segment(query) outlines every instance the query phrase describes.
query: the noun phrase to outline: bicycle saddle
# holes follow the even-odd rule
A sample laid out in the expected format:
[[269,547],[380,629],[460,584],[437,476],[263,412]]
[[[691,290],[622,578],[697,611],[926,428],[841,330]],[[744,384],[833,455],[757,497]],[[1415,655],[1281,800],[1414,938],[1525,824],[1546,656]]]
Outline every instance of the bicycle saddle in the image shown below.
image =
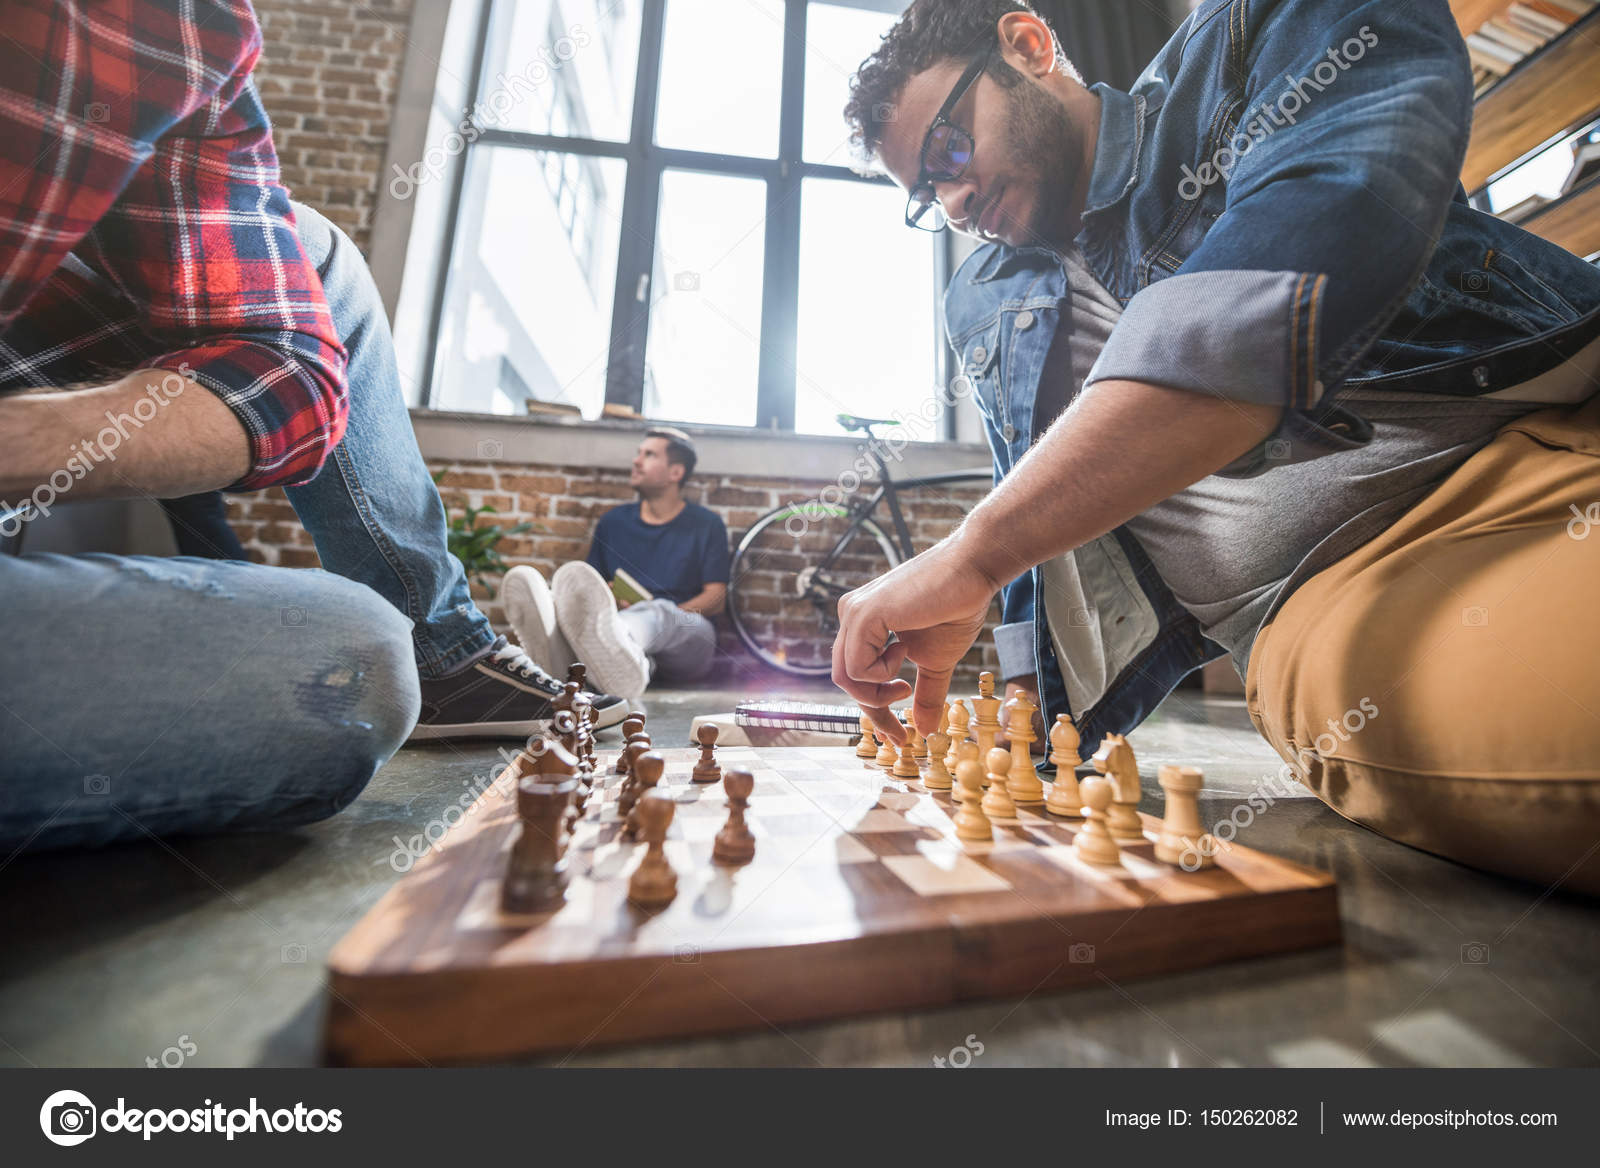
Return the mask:
[[878,426],[890,426],[900,424],[894,420],[865,418],[846,413],[841,413],[835,416],[837,423],[845,430],[871,432],[871,427]]

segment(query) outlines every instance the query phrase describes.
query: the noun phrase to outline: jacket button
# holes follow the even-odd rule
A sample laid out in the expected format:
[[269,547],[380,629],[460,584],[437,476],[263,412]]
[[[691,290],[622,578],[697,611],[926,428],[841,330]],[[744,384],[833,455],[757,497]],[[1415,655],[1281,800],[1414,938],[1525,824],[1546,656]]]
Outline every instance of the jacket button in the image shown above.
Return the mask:
[[1016,328],[1019,330],[1028,330],[1034,324],[1035,320],[1034,314],[1030,311],[1022,311],[1016,319]]
[[1481,388],[1487,388],[1490,383],[1489,371],[1487,366],[1481,365],[1473,369],[1472,375],[1476,384]]
[[1003,427],[1003,434],[1004,440],[1008,443],[1014,441],[1017,433],[1015,426],[1008,423]]
[[973,352],[971,360],[975,364],[981,364],[986,361],[988,354],[986,347],[979,345]]

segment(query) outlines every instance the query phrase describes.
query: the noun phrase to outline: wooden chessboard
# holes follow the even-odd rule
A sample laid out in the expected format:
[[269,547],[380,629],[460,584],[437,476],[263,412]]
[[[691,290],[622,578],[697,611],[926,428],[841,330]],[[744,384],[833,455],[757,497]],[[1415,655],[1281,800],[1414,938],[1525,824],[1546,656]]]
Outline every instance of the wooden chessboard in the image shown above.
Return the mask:
[[429,855],[388,892],[331,953],[326,1049],[330,1062],[348,1065],[460,1062],[805,1022],[873,1011],[900,1010],[1114,981],[1336,943],[1341,935],[1332,876],[1237,846],[1219,855],[1217,867],[1188,874],[1152,858],[1158,820],[1144,816],[1147,841],[1124,846],[1124,868],[1107,870],[1079,862],[1070,845],[1080,822],[1023,810],[1016,821],[997,821],[994,843],[957,842],[950,799],[863,763],[850,748],[724,748],[719,763],[751,769],[756,781],[748,819],[758,841],[755,861],[739,870],[712,866],[713,839],[727,815],[722,787],[689,783],[696,750],[669,750],[661,790],[678,802],[665,851],[680,875],[677,900],[652,915],[626,902],[628,877],[645,845],[621,842],[615,800],[620,779],[608,774],[569,844],[572,880],[560,911],[533,917],[506,917],[499,912],[499,887],[516,824],[515,763]]

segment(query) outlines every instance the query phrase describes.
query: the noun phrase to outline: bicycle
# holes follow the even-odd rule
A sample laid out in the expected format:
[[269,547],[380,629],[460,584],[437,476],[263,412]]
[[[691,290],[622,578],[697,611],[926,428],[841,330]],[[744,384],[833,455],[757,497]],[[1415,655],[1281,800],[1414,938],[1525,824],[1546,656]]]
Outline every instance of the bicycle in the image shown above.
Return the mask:
[[[843,429],[867,435],[866,452],[876,469],[876,478],[865,479],[846,502],[830,503],[818,499],[780,506],[757,519],[740,541],[731,560],[727,611],[738,638],[757,659],[791,675],[816,679],[831,675],[831,648],[837,629],[837,601],[843,594],[869,582],[915,554],[899,498],[899,491],[969,482],[992,483],[991,468],[975,468],[895,481],[872,428],[899,424],[893,421],[840,414],[836,419]],[[874,517],[879,505],[886,501],[894,539]]]

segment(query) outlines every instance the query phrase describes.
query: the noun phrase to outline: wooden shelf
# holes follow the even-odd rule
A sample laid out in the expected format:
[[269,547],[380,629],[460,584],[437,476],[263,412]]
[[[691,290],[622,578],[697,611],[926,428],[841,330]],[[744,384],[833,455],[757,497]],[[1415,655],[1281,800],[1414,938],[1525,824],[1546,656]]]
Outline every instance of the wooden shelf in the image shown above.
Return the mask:
[[1600,251],[1600,177],[1595,177],[1560,199],[1545,206],[1520,224],[1526,230],[1563,247],[1581,257],[1588,257]]
[[[1480,98],[1475,107],[1472,135],[1461,179],[1468,191],[1477,190],[1496,174],[1554,136],[1576,126],[1600,110],[1600,8],[1596,9],[1526,60]],[[1460,20],[1465,0],[1453,6]]]

